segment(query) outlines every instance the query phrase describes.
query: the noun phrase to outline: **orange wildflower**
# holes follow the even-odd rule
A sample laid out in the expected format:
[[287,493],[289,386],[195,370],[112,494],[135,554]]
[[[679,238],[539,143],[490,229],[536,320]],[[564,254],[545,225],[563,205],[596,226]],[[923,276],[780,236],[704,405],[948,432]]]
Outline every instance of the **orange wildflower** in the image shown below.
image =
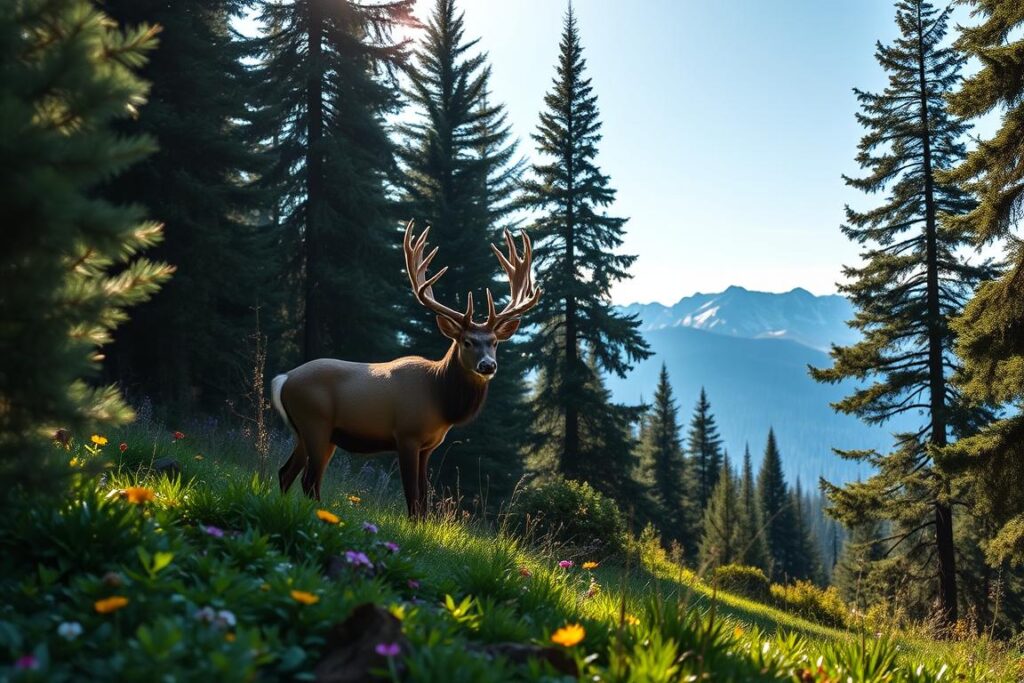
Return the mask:
[[567,647],[575,646],[583,640],[585,636],[585,630],[583,626],[579,624],[571,624],[558,629],[551,635],[551,641],[557,644]]
[[292,590],[290,594],[293,600],[305,605],[311,605],[316,603],[320,600],[319,596],[309,592],[298,590]]
[[316,511],[316,516],[322,521],[328,524],[336,525],[340,523],[340,518],[336,515],[327,510],[320,509]]
[[354,505],[358,505],[361,503],[361,499],[358,495],[350,494],[347,498],[350,503]]
[[599,567],[599,563],[592,561],[587,561],[581,565],[584,570],[591,570]]
[[151,502],[155,500],[155,493],[149,488],[137,486],[125,488],[124,494],[128,501],[129,502],[135,504],[142,504],[147,502]]
[[104,614],[111,613],[125,607],[129,602],[128,598],[121,596],[113,596],[111,597],[99,600],[94,603],[94,608],[97,613]]

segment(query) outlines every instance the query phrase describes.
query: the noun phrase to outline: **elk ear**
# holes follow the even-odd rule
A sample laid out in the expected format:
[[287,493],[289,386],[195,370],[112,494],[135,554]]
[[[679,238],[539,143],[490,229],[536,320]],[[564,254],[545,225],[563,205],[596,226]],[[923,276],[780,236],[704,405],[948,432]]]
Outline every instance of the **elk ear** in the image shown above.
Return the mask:
[[516,332],[520,325],[520,319],[511,319],[499,323],[495,328],[494,333],[498,341],[507,341]]
[[447,317],[438,314],[436,317],[437,324],[439,329],[444,336],[456,341],[460,338],[462,331],[461,326]]

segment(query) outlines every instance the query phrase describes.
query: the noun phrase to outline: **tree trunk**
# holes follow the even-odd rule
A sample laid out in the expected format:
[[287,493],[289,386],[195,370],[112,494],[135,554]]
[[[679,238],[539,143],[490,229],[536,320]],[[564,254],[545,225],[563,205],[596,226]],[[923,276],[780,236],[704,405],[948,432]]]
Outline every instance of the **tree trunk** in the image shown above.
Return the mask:
[[[579,478],[582,474],[580,455],[579,414],[576,399],[581,390],[581,380],[577,324],[577,302],[571,284],[575,279],[575,213],[573,148],[575,143],[573,125],[572,98],[569,97],[566,135],[570,142],[565,157],[567,172],[567,194],[565,278],[570,290],[566,293],[565,310],[565,336],[564,405],[565,429],[562,459],[562,470],[565,475]],[[570,69],[566,77],[572,82],[575,76]],[[570,82],[566,91],[573,92],[574,83]]]
[[[939,304],[936,210],[935,205],[928,104],[928,97],[923,40],[924,29],[918,5],[918,36],[919,56],[918,67],[922,129],[923,169],[925,183],[926,275],[931,434],[930,443],[938,448],[946,445],[945,382],[943,362],[944,350],[943,346],[944,322]],[[952,514],[952,510],[949,504],[937,498],[935,505],[935,516],[940,605],[943,623],[950,627],[957,619],[957,592]],[[949,494],[945,482],[936,482],[939,494]]]
[[305,267],[304,298],[304,356],[307,361],[318,357],[320,353],[320,325],[317,292],[319,271],[317,260],[318,217],[321,213],[324,189],[322,155],[323,121],[322,48],[323,23],[322,0],[309,0],[308,17],[308,52],[309,74],[307,80],[307,110],[308,122],[306,156],[307,193],[304,244]]

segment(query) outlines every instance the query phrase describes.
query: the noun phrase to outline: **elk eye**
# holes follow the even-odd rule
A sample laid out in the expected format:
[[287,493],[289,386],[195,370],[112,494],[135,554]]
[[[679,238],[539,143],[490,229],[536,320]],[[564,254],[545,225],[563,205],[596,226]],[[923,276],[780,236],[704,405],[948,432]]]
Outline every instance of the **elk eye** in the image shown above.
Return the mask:
[[471,346],[471,342],[467,339],[468,340],[463,340],[463,346],[467,348],[468,348]]

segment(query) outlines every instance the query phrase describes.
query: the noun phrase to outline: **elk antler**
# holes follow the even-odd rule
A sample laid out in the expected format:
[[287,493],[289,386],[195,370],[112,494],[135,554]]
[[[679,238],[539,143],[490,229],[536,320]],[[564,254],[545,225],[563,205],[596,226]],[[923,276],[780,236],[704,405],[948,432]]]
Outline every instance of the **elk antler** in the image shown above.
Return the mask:
[[496,312],[490,290],[486,291],[488,303],[488,317],[485,327],[492,330],[499,324],[507,320],[521,317],[524,313],[535,306],[539,300],[542,290],[534,286],[532,275],[532,244],[524,230],[521,234],[523,254],[521,258],[511,233],[506,228],[504,236],[508,252],[507,258],[495,245],[491,244],[492,249],[506,273],[510,287],[510,300],[501,312]]
[[407,225],[403,241],[403,248],[408,276],[416,299],[426,308],[449,319],[456,324],[467,326],[472,322],[473,303],[471,292],[468,298],[466,313],[460,313],[436,301],[433,296],[432,287],[447,271],[447,265],[430,277],[425,277],[428,267],[438,252],[437,246],[424,258],[430,226],[428,226],[418,238],[413,235],[414,220],[410,220]]

